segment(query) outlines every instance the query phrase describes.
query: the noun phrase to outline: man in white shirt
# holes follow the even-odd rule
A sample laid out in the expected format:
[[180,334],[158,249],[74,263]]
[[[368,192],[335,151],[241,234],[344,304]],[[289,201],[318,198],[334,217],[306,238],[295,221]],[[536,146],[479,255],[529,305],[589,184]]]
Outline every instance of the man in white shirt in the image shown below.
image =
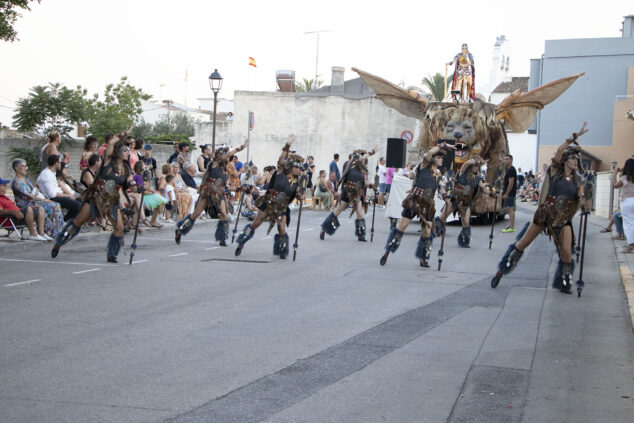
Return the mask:
[[63,220],[73,219],[78,213],[81,207],[81,202],[75,200],[71,194],[65,194],[60,188],[56,177],[56,173],[61,167],[61,163],[60,156],[56,155],[52,155],[48,157],[47,166],[39,175],[36,182],[41,193],[47,198],[60,204],[62,208],[68,210]]
[[386,192],[386,175],[387,169],[385,165],[386,163],[385,158],[381,157],[379,160],[379,165],[377,165],[377,173],[379,176],[379,193],[378,204],[383,207],[384,204],[384,195]]

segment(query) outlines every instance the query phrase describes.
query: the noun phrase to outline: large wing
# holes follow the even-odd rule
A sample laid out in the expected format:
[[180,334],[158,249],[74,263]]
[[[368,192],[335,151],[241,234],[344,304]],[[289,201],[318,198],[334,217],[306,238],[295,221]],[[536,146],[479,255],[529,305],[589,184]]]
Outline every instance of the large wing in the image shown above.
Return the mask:
[[384,102],[387,106],[394,109],[407,116],[419,119],[423,119],[423,113],[427,104],[427,100],[416,92],[411,90],[406,90],[384,79],[353,67],[352,70],[358,73],[363,80],[375,93],[377,98]]
[[586,73],[583,72],[556,80],[527,92],[523,94],[519,91],[511,94],[502,101],[496,108],[496,119],[503,119],[509,128],[515,132],[523,132],[532,124],[535,118],[537,110],[541,110],[543,107],[556,99],[565,91],[581,76]]

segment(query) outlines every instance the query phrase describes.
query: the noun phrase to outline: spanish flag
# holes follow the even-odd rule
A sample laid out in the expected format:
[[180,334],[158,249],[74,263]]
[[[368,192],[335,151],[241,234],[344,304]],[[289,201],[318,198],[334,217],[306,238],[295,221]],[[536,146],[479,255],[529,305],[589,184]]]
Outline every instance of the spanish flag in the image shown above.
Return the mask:
[[253,57],[249,57],[249,65],[255,67],[257,67],[255,59]]

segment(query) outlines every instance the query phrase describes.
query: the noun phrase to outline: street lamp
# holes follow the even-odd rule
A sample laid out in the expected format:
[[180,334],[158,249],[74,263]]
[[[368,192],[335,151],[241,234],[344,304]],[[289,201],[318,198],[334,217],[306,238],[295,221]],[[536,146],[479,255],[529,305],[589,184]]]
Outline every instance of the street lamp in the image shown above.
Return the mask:
[[216,121],[217,99],[218,92],[221,90],[223,79],[216,68],[209,77],[209,81],[210,87],[214,94],[214,100],[213,121],[212,144],[212,151],[215,152],[215,139]]

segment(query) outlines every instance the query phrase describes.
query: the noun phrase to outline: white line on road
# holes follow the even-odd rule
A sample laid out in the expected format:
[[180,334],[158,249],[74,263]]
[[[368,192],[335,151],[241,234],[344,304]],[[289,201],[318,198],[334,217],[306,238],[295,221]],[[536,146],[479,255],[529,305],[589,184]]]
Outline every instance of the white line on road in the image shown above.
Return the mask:
[[145,259],[143,260],[133,261],[132,265],[133,264],[138,264],[150,261]]
[[185,252],[184,253],[180,253],[171,255],[168,256],[170,257],[174,257],[181,256],[189,254]]
[[206,248],[204,249],[205,251],[217,249],[220,247],[216,246],[214,247]]
[[307,228],[309,229],[304,229],[303,232],[311,231],[314,229],[312,228]]
[[5,287],[10,287],[20,285],[27,284],[35,282],[41,281],[41,279],[36,279],[32,280],[21,282],[10,284],[6,284]]
[[113,265],[108,264],[84,263],[74,262],[52,261],[35,260],[15,259],[0,259],[0,261],[13,262],[21,262],[38,263],[61,264],[80,265],[97,266],[101,266],[118,267],[118,265],[112,264]]
[[72,272],[74,274],[81,274],[96,271],[101,269],[99,268],[92,268],[94,269],[90,269],[82,271]]
[[[189,242],[208,243],[213,243],[217,241],[202,240],[198,240],[186,239],[182,238],[180,242]],[[169,241],[174,242],[174,238],[167,239],[159,238],[142,238],[143,241],[150,240],[165,241]]]
[[267,236],[259,239],[265,240],[263,239],[269,239],[273,237],[271,236]]

